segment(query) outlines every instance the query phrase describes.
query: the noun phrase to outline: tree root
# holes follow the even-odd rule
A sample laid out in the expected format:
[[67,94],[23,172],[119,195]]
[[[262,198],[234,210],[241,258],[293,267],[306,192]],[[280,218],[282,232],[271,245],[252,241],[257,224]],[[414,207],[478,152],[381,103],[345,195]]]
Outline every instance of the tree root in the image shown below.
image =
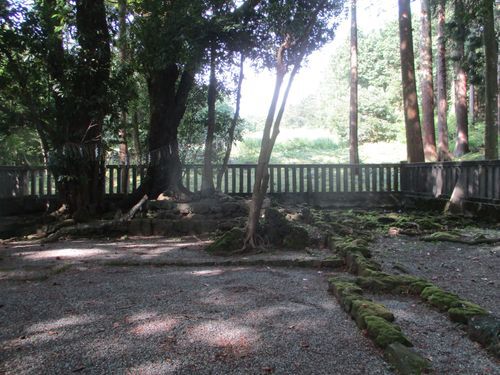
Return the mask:
[[449,242],[460,243],[469,245],[490,244],[494,244],[500,242],[500,237],[493,238],[489,238],[482,236],[475,237],[470,239],[462,236],[450,233],[444,232],[437,232],[427,236],[421,238],[422,241],[430,242],[443,241]]
[[147,202],[148,196],[144,195],[139,202],[132,207],[128,213],[114,220],[96,223],[86,224],[75,224],[74,219],[66,220],[58,224],[49,232],[47,232],[47,236],[41,240],[42,244],[54,242],[58,241],[61,237],[72,236],[79,237],[100,234],[104,234],[123,231],[123,223],[132,219],[140,208]]

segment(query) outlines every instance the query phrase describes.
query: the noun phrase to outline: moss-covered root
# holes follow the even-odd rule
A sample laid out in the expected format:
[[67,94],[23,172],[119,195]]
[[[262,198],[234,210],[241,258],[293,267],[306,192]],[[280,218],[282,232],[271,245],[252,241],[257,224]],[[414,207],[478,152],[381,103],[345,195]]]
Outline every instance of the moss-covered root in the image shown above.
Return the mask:
[[402,334],[400,327],[399,327],[383,318],[376,316],[372,316],[370,315],[365,317],[366,326],[367,332],[369,337],[372,338],[376,345],[382,348],[385,348],[391,344],[396,343],[396,342],[404,345],[410,347],[412,346],[411,342]]
[[396,372],[402,375],[419,375],[424,373],[428,373],[431,368],[430,362],[411,349],[398,342],[396,342],[387,346],[384,352],[384,357],[388,363],[389,363],[395,368]]
[[229,231],[224,233],[222,236],[217,239],[205,249],[208,252],[215,255],[229,255],[238,251],[243,247],[244,243],[244,239],[245,233],[242,229],[238,228],[234,228]]

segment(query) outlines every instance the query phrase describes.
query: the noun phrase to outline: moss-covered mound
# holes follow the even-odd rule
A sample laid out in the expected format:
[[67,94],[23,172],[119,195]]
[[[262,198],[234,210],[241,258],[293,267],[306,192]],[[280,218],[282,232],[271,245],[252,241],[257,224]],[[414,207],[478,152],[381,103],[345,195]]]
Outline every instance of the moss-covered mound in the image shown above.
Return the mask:
[[369,337],[373,339],[376,345],[382,348],[386,348],[390,344],[398,342],[406,346],[412,346],[411,342],[402,334],[400,327],[396,326],[396,325],[389,322],[385,319],[378,316],[369,315],[365,317],[366,326],[367,332]]
[[306,229],[295,223],[287,219],[285,215],[277,209],[272,207],[265,210],[264,230],[264,234],[272,245],[280,247],[285,247],[291,249],[301,250],[308,246],[310,242],[309,234]]
[[355,320],[358,326],[362,329],[366,329],[366,317],[370,316],[374,316],[379,317],[386,320],[390,322],[394,321],[394,317],[392,313],[384,306],[380,304],[364,299],[360,299],[352,301],[351,315]]
[[243,248],[244,242],[245,231],[239,228],[234,228],[229,231],[225,233],[217,239],[205,249],[208,252],[215,255],[229,255]]

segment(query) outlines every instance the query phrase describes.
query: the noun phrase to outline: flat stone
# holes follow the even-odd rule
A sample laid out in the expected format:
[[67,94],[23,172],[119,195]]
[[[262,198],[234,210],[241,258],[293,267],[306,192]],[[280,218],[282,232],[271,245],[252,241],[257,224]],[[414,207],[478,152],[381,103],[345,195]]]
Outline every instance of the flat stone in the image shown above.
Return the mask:
[[411,349],[397,342],[391,344],[385,349],[384,354],[385,359],[395,368],[400,375],[418,375],[424,373],[430,369],[430,362]]

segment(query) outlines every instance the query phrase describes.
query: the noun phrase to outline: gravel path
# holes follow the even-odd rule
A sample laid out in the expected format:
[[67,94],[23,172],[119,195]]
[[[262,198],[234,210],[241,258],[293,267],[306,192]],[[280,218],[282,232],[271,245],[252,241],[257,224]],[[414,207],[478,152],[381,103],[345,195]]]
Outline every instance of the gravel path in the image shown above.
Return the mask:
[[38,282],[0,281],[0,374],[66,374],[71,373],[100,374],[117,373],[150,374],[170,373],[179,374],[385,374],[390,372],[377,349],[362,334],[327,292],[326,275],[318,271],[264,267],[240,268],[113,267],[89,264],[76,266],[47,280]]
[[402,269],[411,274],[425,278],[446,290],[453,292],[466,299],[476,303],[491,311],[494,315],[500,315],[500,245],[478,245],[474,246],[447,242],[424,242],[412,237],[401,236],[394,238],[382,237],[372,247],[373,258],[381,263],[384,269],[391,273],[396,273]]

